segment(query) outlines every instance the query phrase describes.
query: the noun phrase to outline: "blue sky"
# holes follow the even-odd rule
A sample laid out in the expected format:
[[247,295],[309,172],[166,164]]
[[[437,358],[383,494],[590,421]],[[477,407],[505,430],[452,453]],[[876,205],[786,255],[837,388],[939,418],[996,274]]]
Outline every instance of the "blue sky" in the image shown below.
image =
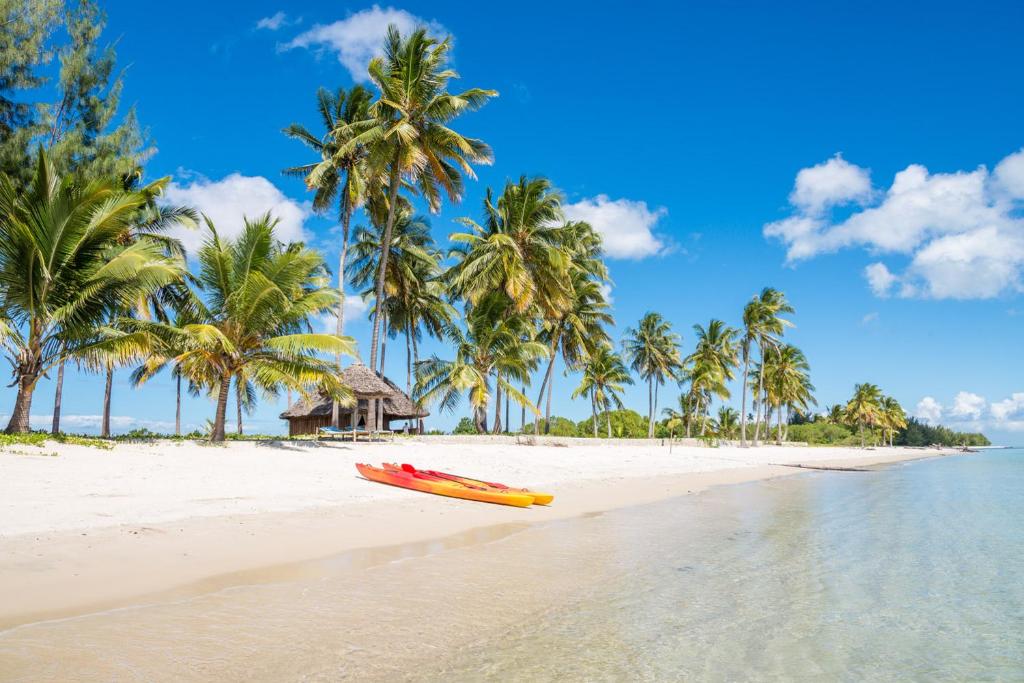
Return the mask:
[[[241,5],[182,1],[153,8],[142,3],[107,2],[108,31],[126,68],[124,96],[160,149],[147,168],[148,177],[174,176],[173,200],[195,202],[230,230],[243,213],[275,208],[288,235],[307,238],[334,263],[338,247],[330,220],[310,215],[304,186],[281,176],[280,168],[310,159],[305,149],[278,132],[292,120],[315,126],[314,96],[317,86],[351,86],[389,19],[453,34],[461,84],[499,89],[501,97],[457,123],[462,132],[483,138],[494,147],[496,162],[468,184],[465,200],[431,218],[442,245],[458,216],[479,217],[483,190],[525,173],[546,175],[565,192],[570,214],[591,219],[615,246],[611,266],[617,338],[647,310],[661,311],[692,348],[692,324],[718,317],[736,325],[743,303],[765,284],[783,289],[797,309],[791,341],[806,350],[822,406],[845,400],[856,381],[875,381],[912,411],[963,428],[981,428],[1000,441],[1020,441],[1024,423],[1024,379],[1017,354],[1024,325],[1021,271],[1024,266],[1024,166],[1020,77],[1024,60],[1018,41],[1024,10],[1018,3],[773,3],[706,3],[625,11],[619,4],[518,4],[514,13],[445,2],[386,4],[305,3],[298,12],[279,2],[259,0]],[[173,390],[169,377],[132,391],[125,370],[117,375],[113,404],[116,428],[143,423],[162,430],[173,420]],[[72,373],[65,397],[66,428],[90,429],[100,411],[102,378]],[[576,380],[558,372],[555,411],[579,420],[590,405],[568,399]],[[279,406],[266,401],[248,421],[254,431],[280,431]],[[210,402],[195,398],[186,407],[185,422],[198,426],[213,414]],[[43,381],[32,410],[42,423],[52,410],[52,385]],[[404,349],[396,342],[388,351],[387,373],[404,382]],[[366,347],[370,327],[362,314],[347,329]],[[638,386],[626,398],[631,407],[646,411],[646,392]],[[461,415],[432,417],[430,425],[449,429]],[[677,389],[663,388],[661,406],[674,403]]]

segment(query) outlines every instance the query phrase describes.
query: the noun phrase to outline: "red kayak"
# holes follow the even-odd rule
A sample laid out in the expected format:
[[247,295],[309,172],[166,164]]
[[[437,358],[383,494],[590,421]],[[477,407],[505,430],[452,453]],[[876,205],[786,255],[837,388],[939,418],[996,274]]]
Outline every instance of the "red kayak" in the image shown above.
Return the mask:
[[498,492],[502,492],[527,495],[532,497],[534,504],[547,505],[553,501],[553,494],[538,492],[523,488],[513,488],[501,483],[484,481],[464,476],[433,470],[420,470],[409,464],[402,464],[400,468],[394,465],[385,463],[384,468],[389,469],[400,469],[405,472],[418,476],[426,477],[434,480],[451,482],[474,488],[480,487]]

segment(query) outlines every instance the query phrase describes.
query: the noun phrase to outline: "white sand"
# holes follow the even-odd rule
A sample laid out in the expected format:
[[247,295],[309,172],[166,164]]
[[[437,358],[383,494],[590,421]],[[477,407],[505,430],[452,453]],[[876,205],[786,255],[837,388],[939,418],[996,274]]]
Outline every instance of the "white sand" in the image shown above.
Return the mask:
[[[124,444],[109,450],[51,444],[39,450],[20,445],[0,454],[0,627],[130,604],[159,595],[191,595],[259,579],[285,566],[354,549],[428,540],[494,524],[537,522],[662,499],[719,485],[807,472],[771,464],[831,464],[864,465],[937,455],[925,450],[773,447],[743,449],[640,445],[528,446],[398,439],[394,444],[271,444],[235,443],[220,447],[192,443]],[[357,477],[354,462],[402,462],[550,491],[557,496],[552,507],[521,509],[456,500],[375,484]]]

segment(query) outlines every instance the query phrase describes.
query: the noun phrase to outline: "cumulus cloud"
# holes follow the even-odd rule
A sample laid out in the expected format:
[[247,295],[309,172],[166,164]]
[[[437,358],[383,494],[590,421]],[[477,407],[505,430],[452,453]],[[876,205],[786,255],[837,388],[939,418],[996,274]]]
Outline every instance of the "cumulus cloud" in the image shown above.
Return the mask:
[[576,221],[586,221],[602,236],[604,251],[611,258],[640,259],[665,252],[666,244],[654,231],[656,224],[668,211],[664,208],[650,209],[646,202],[626,199],[613,200],[602,194],[563,207],[566,218]]
[[932,424],[937,424],[941,421],[952,428],[974,430],[1024,431],[1024,392],[1016,392],[1007,398],[989,403],[984,397],[972,392],[961,391],[954,397],[952,405],[947,409],[930,396],[924,397],[917,405],[913,415]]
[[885,264],[879,262],[871,264],[865,268],[864,274],[874,294],[880,297],[888,297],[893,286],[899,279],[892,273]]
[[986,402],[985,398],[977,394],[971,392],[961,391],[954,397],[954,401],[951,410],[951,415],[960,418],[968,418],[974,420],[979,420],[986,406]]
[[789,198],[790,202],[808,214],[815,215],[832,206],[837,206],[854,201],[863,202],[870,198],[872,190],[869,171],[849,163],[838,154],[827,161],[812,167],[803,169],[798,172],[793,190]]
[[943,413],[943,406],[931,396],[926,396],[919,401],[915,408],[914,415],[924,421],[933,424],[937,424]]
[[611,283],[599,283],[598,287],[605,301],[610,305],[614,304],[613,289]]
[[276,31],[286,25],[294,22],[289,22],[286,13],[282,11],[279,11],[271,16],[262,18],[256,23],[256,29],[263,29],[272,31]]
[[[971,299],[994,297],[1009,291],[1022,291],[1024,264],[1024,149],[1004,158],[991,173],[983,166],[971,171],[932,173],[922,165],[913,164],[896,174],[888,190],[873,190],[867,171],[838,157],[799,172],[790,198],[793,214],[764,226],[764,235],[784,242],[790,263],[851,247],[862,247],[876,254],[899,254],[910,261],[904,270],[895,274],[881,261],[870,266],[864,273],[872,290],[881,297],[889,294],[897,283],[899,297]],[[862,203],[840,218],[832,208],[853,202]]]
[[[116,433],[138,428],[146,428],[156,432],[166,433],[173,432],[175,426],[173,421],[166,421],[143,419],[129,416],[110,415],[111,431]],[[68,414],[61,414],[61,428],[69,431],[98,432],[102,423],[102,415]],[[30,425],[35,429],[42,429],[49,430],[52,425],[52,415],[46,415],[32,414],[30,418]],[[0,420],[10,420],[10,415],[1,415]]]
[[368,81],[367,68],[372,58],[383,54],[383,45],[388,25],[394,24],[403,35],[425,25],[431,34],[437,36],[447,35],[447,31],[438,22],[425,20],[401,9],[373,5],[372,7],[355,13],[344,19],[328,24],[319,24],[300,34],[281,48],[284,49],[305,48],[335,52],[339,61],[348,71],[356,82]]
[[[362,297],[356,294],[346,293],[344,308],[346,328],[350,323],[363,320],[364,316],[369,308],[368,302]],[[333,314],[324,314],[320,316],[321,328],[321,332],[334,334],[336,330],[337,320],[337,316]]]
[[[241,233],[244,226],[244,217],[254,219],[269,211],[279,221],[275,229],[275,235],[283,242],[308,240],[308,236],[303,227],[305,221],[311,214],[309,203],[299,203],[289,198],[267,179],[261,176],[245,176],[235,173],[217,181],[199,177],[187,183],[171,182],[164,195],[164,200],[169,204],[191,206],[211,219],[220,236],[233,237]],[[175,228],[171,234],[181,240],[190,256],[194,255],[205,239],[206,229]]]

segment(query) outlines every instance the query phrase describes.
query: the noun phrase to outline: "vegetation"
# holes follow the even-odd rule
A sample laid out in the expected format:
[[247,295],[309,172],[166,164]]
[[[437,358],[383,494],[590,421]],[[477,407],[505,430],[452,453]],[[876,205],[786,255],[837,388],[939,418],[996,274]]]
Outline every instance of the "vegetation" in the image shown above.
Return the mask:
[[[315,97],[319,131],[294,122],[282,131],[305,146],[310,156],[283,172],[304,181],[316,212],[335,216],[341,231],[337,272],[331,273],[320,254],[303,244],[277,242],[274,216],[246,217],[238,239],[224,239],[207,219],[205,243],[191,255],[165,232],[172,226],[198,226],[198,216],[190,207],[168,207],[159,198],[168,179],[143,184],[143,171],[151,149],[131,111],[118,115],[122,84],[113,49],[100,44],[105,19],[92,0],[32,0],[0,9],[0,347],[11,364],[17,393],[7,433],[28,434],[32,396],[39,379],[56,369],[53,433],[60,434],[61,386],[67,361],[105,377],[102,435],[110,437],[110,403],[115,370],[130,365],[136,385],[168,368],[176,383],[176,436],[181,434],[181,392],[213,400],[208,438],[225,441],[228,402],[234,397],[238,437],[243,434],[243,413],[281,390],[333,397],[332,423],[339,424],[339,407],[353,397],[337,378],[344,355],[357,355],[354,340],[344,336],[344,291],[353,286],[368,302],[373,325],[368,365],[382,374],[389,339],[405,341],[405,388],[419,405],[453,412],[466,401],[472,414],[457,426],[456,433],[511,432],[511,404],[520,409],[519,429],[558,435],[661,438],[681,435],[759,443],[763,440],[853,444],[977,443],[985,438],[919,424],[874,384],[858,384],[851,400],[810,419],[816,404],[807,356],[784,337],[795,309],[781,291],[767,286],[745,304],[736,328],[719,318],[694,327],[694,346],[686,352],[671,322],[653,310],[615,339],[601,235],[587,222],[566,220],[563,196],[550,178],[524,175],[487,190],[478,218],[462,218],[447,251],[435,241],[427,214],[439,211],[443,200],[458,204],[475,165],[494,161],[488,144],[452,129],[459,117],[486,104],[497,92],[476,87],[452,94],[451,38],[434,39],[422,27],[404,35],[390,26],[381,55],[368,65],[370,88],[320,89]],[[590,401],[590,417],[578,423],[552,414],[554,386],[563,371],[578,378],[572,397]],[[648,385],[646,415],[625,408],[624,393],[636,378]],[[335,334],[313,333],[314,318],[335,314]],[[423,338],[440,339],[444,348],[421,359]],[[659,419],[659,390],[679,386]],[[47,85],[56,96],[52,103],[31,100]],[[738,380],[740,411],[729,404]],[[155,436],[139,430],[130,439]]]

